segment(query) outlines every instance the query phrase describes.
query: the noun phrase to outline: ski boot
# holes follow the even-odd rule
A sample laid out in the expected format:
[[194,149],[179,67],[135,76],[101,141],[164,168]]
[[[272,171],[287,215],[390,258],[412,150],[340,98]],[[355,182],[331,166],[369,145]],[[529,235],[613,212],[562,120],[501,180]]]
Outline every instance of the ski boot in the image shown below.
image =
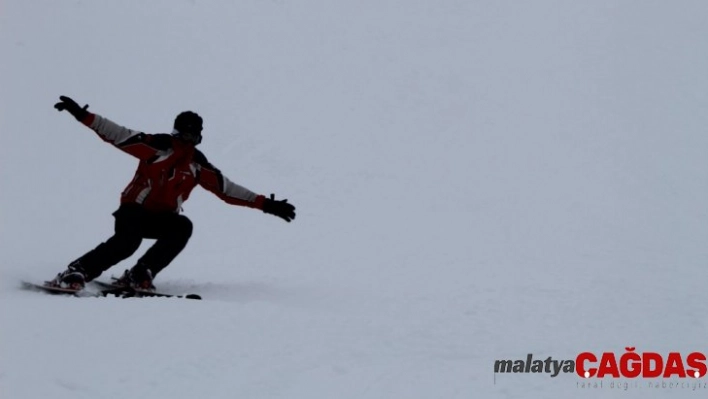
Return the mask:
[[152,283],[153,280],[152,273],[149,269],[140,267],[133,267],[133,268],[124,272],[122,276],[116,279],[114,277],[113,286],[129,288],[136,290],[147,291],[155,291],[155,287]]
[[52,280],[45,282],[45,285],[51,287],[75,290],[82,290],[85,286],[85,272],[78,262],[73,262],[68,266],[66,270],[60,273]]

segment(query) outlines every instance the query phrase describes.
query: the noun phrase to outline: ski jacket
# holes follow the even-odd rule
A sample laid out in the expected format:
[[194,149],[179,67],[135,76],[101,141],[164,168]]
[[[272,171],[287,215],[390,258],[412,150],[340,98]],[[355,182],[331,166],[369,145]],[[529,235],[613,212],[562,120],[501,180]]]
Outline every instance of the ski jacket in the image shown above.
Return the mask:
[[257,194],[231,181],[209,162],[205,156],[191,144],[187,143],[169,134],[148,134],[132,130],[117,124],[97,114],[89,113],[81,122],[92,129],[99,137],[123,151],[139,159],[138,168],[133,178],[121,195],[121,204],[139,204],[147,210],[160,212],[165,211],[179,213],[183,202],[187,200],[192,190],[197,184],[216,195],[229,204],[262,209],[265,197]]

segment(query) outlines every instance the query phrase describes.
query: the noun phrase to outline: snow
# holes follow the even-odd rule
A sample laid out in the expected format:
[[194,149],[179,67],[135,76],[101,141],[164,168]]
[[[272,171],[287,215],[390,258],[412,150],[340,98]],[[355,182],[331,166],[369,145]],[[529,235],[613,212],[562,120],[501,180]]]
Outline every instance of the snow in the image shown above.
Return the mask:
[[[705,166],[708,93],[708,3],[700,1],[475,1],[439,0],[283,1],[7,1],[0,4],[0,102],[0,243],[0,398],[336,398],[627,398],[700,397],[704,390],[637,387],[626,389],[580,388],[578,375],[493,374],[494,360],[534,357],[570,360],[584,351],[623,353],[628,345],[643,351],[708,352],[704,277],[708,255],[708,170]],[[203,151],[229,178],[257,192],[289,198],[299,211],[292,224],[250,209],[230,207],[206,191],[196,191],[184,208],[196,228],[188,247],[155,281],[163,291],[201,294],[204,300],[57,297],[20,290],[20,280],[43,281],[110,235],[119,194],[134,172],[136,161],[105,144],[69,116],[51,108],[59,95],[68,95],[114,121],[146,132],[166,132],[179,111],[194,109],[205,118]],[[108,272],[119,275],[149,246],[147,239],[137,254]]]

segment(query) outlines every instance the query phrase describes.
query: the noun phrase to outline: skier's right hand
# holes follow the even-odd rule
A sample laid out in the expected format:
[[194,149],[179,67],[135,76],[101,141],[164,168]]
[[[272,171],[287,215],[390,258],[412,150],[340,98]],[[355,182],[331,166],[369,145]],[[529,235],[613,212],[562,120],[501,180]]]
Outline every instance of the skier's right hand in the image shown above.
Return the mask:
[[60,101],[53,106],[59,111],[63,111],[65,110],[75,117],[81,123],[88,114],[87,108],[89,107],[87,103],[83,108],[78,105],[74,100],[69,97],[65,96],[60,96]]

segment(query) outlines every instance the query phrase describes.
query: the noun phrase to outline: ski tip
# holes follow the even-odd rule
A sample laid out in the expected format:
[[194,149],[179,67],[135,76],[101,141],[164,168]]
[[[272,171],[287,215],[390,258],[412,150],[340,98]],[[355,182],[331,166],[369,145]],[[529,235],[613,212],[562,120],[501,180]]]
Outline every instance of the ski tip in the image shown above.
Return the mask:
[[39,284],[26,281],[22,281],[22,288],[25,289],[35,291],[41,291],[53,294],[67,294],[77,296],[82,296],[87,294],[83,292],[83,290],[72,289],[68,288],[57,287],[50,285],[46,282],[42,284]]
[[202,298],[202,297],[196,294],[189,294],[185,296],[186,299],[190,299],[201,300]]

